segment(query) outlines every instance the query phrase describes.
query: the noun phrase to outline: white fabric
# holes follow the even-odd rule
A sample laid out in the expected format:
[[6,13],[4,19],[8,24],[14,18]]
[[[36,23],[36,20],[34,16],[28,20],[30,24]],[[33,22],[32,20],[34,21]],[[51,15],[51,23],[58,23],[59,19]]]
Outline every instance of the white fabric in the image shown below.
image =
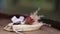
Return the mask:
[[23,20],[24,22],[24,18],[25,17],[21,16],[18,18],[15,16],[14,15],[11,19],[11,20],[13,23],[22,22],[23,25],[24,23]]
[[12,22],[15,23],[17,22],[17,17],[15,16],[14,15],[11,19]]
[[20,16],[18,20],[22,22],[24,21],[24,17],[22,16]]

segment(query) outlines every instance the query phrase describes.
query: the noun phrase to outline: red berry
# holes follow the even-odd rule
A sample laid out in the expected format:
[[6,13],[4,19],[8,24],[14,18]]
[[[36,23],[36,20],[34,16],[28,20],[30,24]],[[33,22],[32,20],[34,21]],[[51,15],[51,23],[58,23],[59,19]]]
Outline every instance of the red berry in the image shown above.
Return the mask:
[[30,17],[27,17],[26,20],[29,24],[31,24],[35,21]]

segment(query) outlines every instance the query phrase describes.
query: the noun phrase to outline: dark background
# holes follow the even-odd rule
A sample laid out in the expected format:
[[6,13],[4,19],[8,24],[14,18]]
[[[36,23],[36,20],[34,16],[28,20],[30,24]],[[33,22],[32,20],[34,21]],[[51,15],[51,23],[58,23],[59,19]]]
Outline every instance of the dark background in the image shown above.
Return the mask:
[[53,20],[58,21],[60,22],[60,10],[59,6],[60,8],[59,2],[60,4],[60,0],[6,0],[5,4],[3,5],[7,5],[4,7],[6,7],[5,10],[7,11],[3,11],[4,13],[15,14],[29,14],[34,11],[38,9],[36,8],[39,8],[40,6],[41,10],[37,13],[40,15],[44,15],[45,17],[44,18]]

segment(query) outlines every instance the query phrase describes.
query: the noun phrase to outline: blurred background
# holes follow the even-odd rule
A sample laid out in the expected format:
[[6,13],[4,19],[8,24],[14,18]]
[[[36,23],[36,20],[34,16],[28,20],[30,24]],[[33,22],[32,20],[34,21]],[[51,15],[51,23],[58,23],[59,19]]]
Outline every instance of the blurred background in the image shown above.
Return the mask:
[[43,18],[48,19],[49,19],[53,20],[58,21],[60,22],[60,0],[0,0],[0,11],[5,13],[14,14],[30,14],[32,12],[36,11],[38,7],[39,8],[40,6],[41,10],[37,13],[40,15],[44,15],[45,17]]

